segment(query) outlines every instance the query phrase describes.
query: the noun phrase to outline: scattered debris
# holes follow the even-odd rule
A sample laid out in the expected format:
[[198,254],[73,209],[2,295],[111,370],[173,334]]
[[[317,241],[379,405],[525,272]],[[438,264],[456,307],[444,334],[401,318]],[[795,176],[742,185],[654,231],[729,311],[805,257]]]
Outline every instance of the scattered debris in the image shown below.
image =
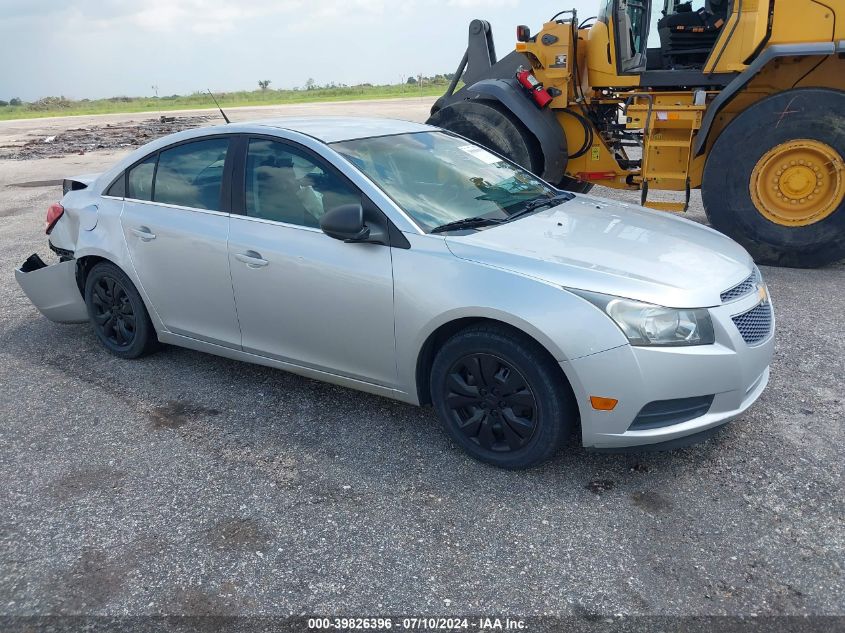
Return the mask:
[[165,116],[118,124],[108,124],[74,128],[52,136],[31,138],[17,144],[0,146],[0,159],[25,160],[41,158],[55,158],[76,154],[83,155],[91,151],[137,147],[163,136],[183,130],[207,125],[209,121],[218,119],[214,116]]

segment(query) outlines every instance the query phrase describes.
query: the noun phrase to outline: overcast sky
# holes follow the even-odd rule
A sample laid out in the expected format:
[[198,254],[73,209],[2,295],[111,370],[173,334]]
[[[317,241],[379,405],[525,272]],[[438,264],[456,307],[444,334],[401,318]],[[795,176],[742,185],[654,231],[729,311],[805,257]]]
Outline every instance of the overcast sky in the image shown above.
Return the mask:
[[534,31],[560,9],[578,7],[580,19],[594,15],[600,0],[564,0],[565,5],[535,0],[151,0],[0,0],[0,100],[16,97],[31,101],[44,96],[63,95],[71,98],[150,95],[157,84],[159,95],[186,94],[208,87],[216,91],[254,89],[259,79],[271,79],[273,88],[302,87],[310,76],[318,83],[395,83],[411,74],[453,72],[465,48],[467,27],[473,17],[485,18],[492,23],[500,58],[513,48],[515,25],[525,23]]

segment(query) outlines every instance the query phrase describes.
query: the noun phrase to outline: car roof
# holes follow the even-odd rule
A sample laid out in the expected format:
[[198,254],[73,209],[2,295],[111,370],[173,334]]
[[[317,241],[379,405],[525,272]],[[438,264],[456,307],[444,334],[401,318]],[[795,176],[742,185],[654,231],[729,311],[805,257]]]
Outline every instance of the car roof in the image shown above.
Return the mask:
[[382,118],[320,116],[312,117],[285,117],[273,119],[254,121],[254,125],[288,130],[305,134],[326,143],[381,136],[430,131],[438,129],[431,126],[403,120]]
[[323,116],[312,117],[286,117],[193,128],[158,138],[140,147],[122,159],[109,170],[101,174],[102,180],[110,182],[119,172],[151,154],[176,143],[200,139],[204,137],[222,134],[257,133],[271,133],[270,130],[289,131],[309,136],[320,143],[328,143],[365,138],[431,131],[438,131],[439,128],[403,120],[380,118]]

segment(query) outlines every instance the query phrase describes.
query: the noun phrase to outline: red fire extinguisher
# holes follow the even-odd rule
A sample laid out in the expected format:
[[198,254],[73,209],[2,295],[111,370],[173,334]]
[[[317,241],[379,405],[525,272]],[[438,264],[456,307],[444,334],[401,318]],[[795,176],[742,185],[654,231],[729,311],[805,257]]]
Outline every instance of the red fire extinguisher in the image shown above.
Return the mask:
[[543,108],[547,106],[553,99],[553,98],[545,88],[541,82],[536,78],[532,71],[520,66],[517,71],[516,76],[517,81],[527,90],[528,90],[538,107]]

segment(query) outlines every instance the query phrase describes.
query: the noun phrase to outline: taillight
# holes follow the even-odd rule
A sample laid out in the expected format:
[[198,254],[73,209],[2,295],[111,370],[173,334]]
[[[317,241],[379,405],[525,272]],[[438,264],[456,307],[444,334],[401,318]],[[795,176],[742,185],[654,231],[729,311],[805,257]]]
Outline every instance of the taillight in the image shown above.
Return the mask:
[[49,207],[46,218],[45,224],[46,234],[50,234],[56,223],[64,213],[64,207],[59,203],[54,203]]

